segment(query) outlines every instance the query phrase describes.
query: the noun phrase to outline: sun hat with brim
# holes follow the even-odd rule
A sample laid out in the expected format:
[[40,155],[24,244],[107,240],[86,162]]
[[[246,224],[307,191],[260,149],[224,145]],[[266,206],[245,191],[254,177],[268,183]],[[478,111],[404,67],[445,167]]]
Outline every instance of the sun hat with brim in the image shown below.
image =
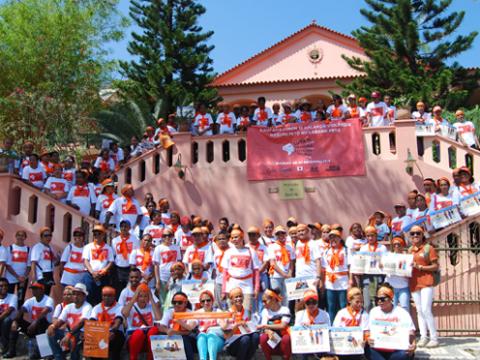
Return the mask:
[[274,230],[274,234],[276,234],[280,232],[282,232],[287,233],[286,229],[281,225],[277,225],[279,226],[276,226]]
[[329,233],[329,237],[337,237],[341,238],[341,235],[340,231],[336,230],[331,230]]
[[72,288],[73,292],[80,292],[87,296],[88,296],[88,293],[86,285],[82,283],[78,283]]
[[93,227],[93,231],[99,231],[105,233],[106,231],[105,227],[104,226],[100,224],[97,224]]

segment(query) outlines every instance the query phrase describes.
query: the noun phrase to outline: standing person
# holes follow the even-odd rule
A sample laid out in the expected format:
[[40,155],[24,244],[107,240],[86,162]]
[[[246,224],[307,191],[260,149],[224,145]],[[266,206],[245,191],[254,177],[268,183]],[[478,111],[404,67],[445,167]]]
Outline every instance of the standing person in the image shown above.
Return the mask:
[[76,170],[75,165],[74,167],[75,162],[74,158],[71,156],[67,156],[64,160],[63,164],[62,177],[63,179],[67,180],[71,188],[75,183],[75,178]]
[[256,125],[261,126],[267,126],[271,125],[271,120],[273,116],[271,109],[265,106],[266,102],[266,98],[262,96],[257,98],[258,107],[255,109],[253,117],[253,121],[255,121]]
[[279,290],[282,297],[282,304],[287,305],[285,279],[290,278],[293,276],[295,261],[295,253],[291,246],[286,243],[287,234],[285,228],[279,224],[275,229],[274,232],[276,238],[276,242],[272,244],[268,247],[268,258],[270,262],[270,267],[269,271],[271,286]]
[[102,181],[102,187],[101,194],[98,196],[95,209],[95,216],[102,224],[105,223],[106,216],[107,212],[114,200],[118,198],[115,192],[115,185],[113,179],[106,179]]
[[404,233],[404,229],[412,222],[411,218],[407,215],[406,211],[406,207],[404,203],[398,202],[400,203],[395,204],[394,207],[395,212],[397,216],[396,217],[392,219],[391,230],[393,236],[398,236],[402,237]]
[[49,195],[65,204],[66,202],[66,198],[69,192],[70,187],[71,187],[70,183],[66,180],[62,178],[62,168],[60,164],[55,164],[53,167],[53,171],[52,176],[48,177],[43,187],[44,191]]
[[[53,299],[46,295],[44,285],[37,282],[30,286],[33,296],[25,301],[17,313],[15,318],[12,324],[9,339],[8,353],[2,358],[12,358],[16,356],[16,348],[18,336],[20,331],[25,332],[29,339],[27,344],[29,359],[40,358],[35,339],[35,335],[44,334],[52,320],[52,316],[54,305]],[[26,314],[29,320],[23,319]]]
[[249,241],[247,245],[251,250],[255,252],[260,262],[259,275],[259,292],[257,297],[254,302],[253,313],[260,313],[263,308],[262,295],[263,297],[263,291],[270,287],[270,280],[268,275],[269,265],[268,255],[268,251],[267,247],[259,242],[260,236],[260,231],[258,227],[252,226],[247,231]]
[[175,233],[175,243],[180,249],[182,257],[188,247],[193,244],[193,237],[191,233],[192,226],[191,219],[187,216],[183,216],[180,221],[180,225]]
[[[278,289],[271,290],[267,289],[263,295],[264,307],[261,314],[261,323],[256,328],[264,332],[260,335],[260,345],[267,360],[271,360],[273,355],[280,355],[285,360],[289,360],[291,356],[291,341],[289,333],[289,325],[291,318],[290,310],[286,306],[282,306],[282,298]],[[282,338],[280,342],[274,349],[267,343],[273,335],[274,332]]]
[[142,277],[142,282],[145,282],[152,290],[155,286],[153,257],[152,238],[149,234],[143,235],[140,243],[140,247],[131,251],[129,262],[131,267],[137,267],[141,271]]
[[391,220],[390,216],[387,216],[383,211],[377,210],[369,219],[369,226],[375,227],[377,231],[377,238],[378,242],[385,245],[389,244],[388,236],[390,235],[391,230],[389,224]]
[[[223,336],[223,332],[218,333],[219,321],[216,319],[198,320],[198,329],[199,333],[197,337],[197,347],[200,360],[216,360],[219,352],[223,349],[224,343],[225,341]],[[213,312],[214,296],[210,291],[206,290],[201,293],[199,297],[201,308],[198,312],[205,313],[209,313]]]
[[358,118],[361,120],[366,117],[366,114],[364,109],[357,105],[357,101],[356,96],[355,94],[351,94],[347,97],[348,107],[348,111],[351,119],[352,118]]
[[390,95],[385,95],[383,100],[388,109],[388,117],[391,125],[396,119],[396,115],[397,111],[396,106],[395,107],[392,103],[392,99]]
[[317,265],[317,261],[321,256],[319,249],[311,238],[308,226],[304,224],[298,224],[296,227],[298,240],[295,246],[295,260],[296,258],[295,266],[296,268],[295,277],[305,277],[312,276],[320,279],[321,272]]
[[274,235],[274,224],[272,220],[268,218],[265,218],[263,222],[263,233],[260,238],[260,242],[267,247],[271,244],[273,244],[276,240],[275,236]]
[[280,104],[278,103],[274,103],[272,106],[272,117],[269,126],[276,126],[278,123],[281,115],[280,114]]
[[441,178],[437,180],[437,184],[438,192],[432,195],[430,201],[429,212],[436,211],[450,206],[459,204],[459,192],[450,192],[450,183],[449,179],[445,177],[441,177]]
[[238,287],[242,288],[244,296],[244,305],[247,311],[251,312],[253,307],[253,302],[259,294],[259,271],[261,264],[256,253],[249,248],[245,246],[243,234],[242,230],[233,230],[230,235],[230,241],[233,246],[225,252],[221,264],[223,271],[223,282],[222,287],[223,299],[225,299],[228,293],[232,290]]
[[[406,310],[410,312],[410,299],[409,282],[409,278],[407,277],[395,275],[387,275],[385,280],[393,287],[394,291],[394,297],[393,301],[395,306],[400,306]],[[406,243],[404,239],[400,237],[394,237],[391,242],[391,252],[399,254],[406,253]]]
[[204,265],[205,270],[208,271],[210,267],[213,262],[213,255],[210,243],[206,240],[204,240],[202,233],[202,229],[199,227],[197,227],[192,230],[193,244],[187,248],[183,257],[183,262],[189,271],[191,270],[191,265],[194,260],[200,260]]
[[102,302],[93,307],[90,316],[90,320],[103,322],[107,322],[110,324],[109,347],[109,359],[116,360],[121,358],[121,354],[125,339],[123,328],[123,317],[121,312],[122,306],[116,302],[116,292],[114,288],[107,286],[102,288]]
[[101,298],[101,289],[103,286],[110,285],[111,280],[110,275],[110,271],[113,265],[114,257],[113,249],[105,242],[106,234],[105,228],[102,225],[96,224],[93,229],[93,242],[90,243],[84,246],[82,257],[87,271],[85,274],[83,281],[90,294],[87,294],[90,303],[96,304],[100,302]]
[[222,103],[221,108],[222,106],[222,111],[217,115],[217,119],[216,123],[220,126],[220,134],[233,134],[234,132],[234,128],[236,120],[234,113],[230,111],[230,105],[226,103]]
[[134,189],[132,185],[128,184],[123,187],[121,191],[122,196],[114,200],[111,205],[107,212],[104,226],[108,228],[111,217],[115,215],[115,220],[117,231],[120,231],[119,225],[122,220],[128,220],[133,228],[140,225],[143,215],[140,204],[134,197]]
[[45,292],[48,296],[50,293],[51,287],[55,284],[53,274],[54,268],[57,258],[50,247],[50,243],[52,239],[52,233],[51,229],[47,227],[43,227],[40,231],[40,242],[32,247],[31,255],[31,259],[32,281],[37,281],[44,285],[45,285]]
[[164,230],[166,227],[162,220],[162,213],[158,210],[153,210],[150,215],[151,221],[149,225],[144,228],[144,234],[149,234],[152,238],[154,246],[158,246],[162,242]]
[[33,186],[42,189],[47,176],[44,168],[40,164],[38,160],[38,155],[32,154],[29,158],[29,164],[24,167],[21,175],[23,180],[27,181],[29,183]]
[[98,169],[106,173],[107,173],[109,177],[111,173],[112,174],[115,169],[115,162],[110,155],[110,150],[106,148],[102,149],[94,164],[94,168]]
[[327,109],[326,114],[327,112],[327,121],[344,120],[345,120],[350,117],[349,116],[348,108],[344,105],[342,99],[339,95],[335,94],[332,98],[333,102]]
[[81,170],[76,172],[76,185],[71,187],[66,200],[67,204],[70,205],[81,212],[84,215],[88,216],[93,215],[96,203],[96,198],[95,191],[92,184],[87,182],[88,174],[86,170]]
[[0,344],[2,347],[2,355],[4,355],[8,352],[9,334],[11,329],[11,325],[15,316],[15,312],[17,311],[18,304],[18,300],[17,296],[8,292],[9,284],[7,278],[0,278]]
[[453,187],[452,192],[457,197],[461,200],[462,198],[475,193],[479,191],[479,186],[472,181],[472,177],[470,169],[467,167],[461,167],[458,171],[458,185]]
[[11,245],[7,248],[6,277],[9,283],[9,287],[8,292],[12,294],[16,292],[18,299],[18,305],[22,305],[25,297],[28,281],[28,277],[31,269],[30,248],[24,244],[27,237],[26,231],[22,230],[18,230],[15,235],[15,243]]
[[81,227],[76,227],[73,232],[73,243],[68,244],[65,248],[60,259],[60,270],[61,278],[60,282],[62,286],[73,286],[83,280],[86,270],[83,259],[83,248],[85,244],[85,233]]
[[346,292],[349,286],[349,277],[347,252],[342,242],[341,233],[337,230],[331,230],[329,235],[330,247],[326,250],[321,259],[322,271],[325,275],[325,284],[327,303],[327,308],[330,319],[334,319],[338,311],[342,308],[346,306]]
[[[413,254],[413,267],[412,276],[410,279],[410,290],[416,307],[419,327],[421,337],[418,346],[421,347],[425,346],[429,348],[437,347],[439,345],[434,317],[432,311],[433,294],[436,283],[435,275],[439,268],[438,257],[437,253],[434,247],[426,242],[423,229],[418,226],[413,226],[410,230],[410,237],[412,245],[408,251]],[[427,330],[430,336],[430,341],[428,341],[428,337]]]
[[456,110],[455,116],[457,121],[452,125],[457,131],[458,139],[463,145],[477,149],[479,149],[480,145],[476,133],[475,125],[470,121],[465,121],[465,114],[463,110]]
[[[350,228],[350,234],[347,238],[345,244],[346,242],[347,253],[349,264],[350,265],[353,257],[359,250],[360,252],[361,247],[367,243],[363,229],[361,223],[353,223]],[[351,274],[352,282],[354,286],[361,286],[361,274]]]
[[416,198],[418,191],[414,190],[409,192],[407,196],[407,200],[408,206],[406,210],[406,215],[410,217],[412,219],[410,220],[415,220],[415,215],[417,211],[417,207]]
[[416,120],[416,124],[420,125],[424,125],[429,123],[431,117],[430,113],[426,112],[426,107],[424,102],[420,101],[416,103],[416,111],[412,112],[412,119]]
[[291,123],[296,123],[297,119],[294,113],[292,113],[292,104],[289,102],[285,102],[283,103],[282,104],[283,112],[278,119],[276,123],[277,127],[279,125],[285,125]]
[[380,101],[381,97],[380,93],[377,91],[371,92],[372,101],[367,106],[366,110],[369,123],[370,127],[375,127],[388,126],[390,123],[389,110],[386,104],[382,101]]
[[[77,283],[73,289],[73,294],[74,301],[64,307],[58,319],[49,326],[47,332],[49,343],[53,353],[55,360],[61,360],[65,358],[64,351],[68,351],[71,360],[80,360],[80,346],[77,345],[83,335],[84,322],[90,318],[92,307],[86,300],[88,293],[86,286],[81,283]],[[62,329],[63,325],[66,325],[66,330]]]
[[249,126],[253,124],[252,123],[249,116],[249,108],[246,106],[242,106],[241,109],[240,115],[237,119],[236,126],[236,130],[237,132],[242,131],[246,131]]
[[311,105],[311,103],[306,99],[300,99],[299,109],[296,111],[295,116],[298,120],[297,121],[301,123],[304,123],[312,121],[312,114],[310,109]]
[[426,199],[427,205],[428,207],[430,204],[431,196],[437,192],[439,190],[436,188],[436,184],[434,179],[430,178],[426,178],[423,180],[424,194]]
[[165,301],[168,290],[167,285],[170,274],[170,270],[175,263],[181,260],[181,256],[180,249],[177,245],[173,244],[173,232],[170,228],[166,228],[163,232],[162,236],[163,242],[159,245],[155,247],[153,257],[157,293],[159,294],[162,305]]
[[217,245],[213,247],[213,255],[216,275],[214,280],[215,282],[214,295],[215,293],[215,306],[222,310],[226,310],[227,306],[226,302],[222,295],[223,295],[222,291],[224,278],[224,270],[222,266],[222,261],[225,255],[225,252],[230,248],[229,239],[229,235],[226,231],[222,230],[214,237],[214,243]]
[[131,228],[128,220],[124,220],[120,222],[120,234],[112,240],[111,244],[114,252],[113,278],[115,279],[114,286],[118,294],[125,288],[128,282],[130,269],[130,256],[133,250],[138,248],[140,244],[139,240],[136,236],[131,234]]
[[171,217],[170,206],[169,202],[167,198],[161,198],[158,202],[158,210],[160,211],[161,215],[162,221],[166,226],[170,225],[171,221],[170,222]]
[[204,135],[209,136],[213,135],[212,131],[214,122],[210,113],[207,113],[207,109],[206,104],[202,103],[198,105],[198,112],[194,119],[193,126],[195,130],[195,134],[200,136]]

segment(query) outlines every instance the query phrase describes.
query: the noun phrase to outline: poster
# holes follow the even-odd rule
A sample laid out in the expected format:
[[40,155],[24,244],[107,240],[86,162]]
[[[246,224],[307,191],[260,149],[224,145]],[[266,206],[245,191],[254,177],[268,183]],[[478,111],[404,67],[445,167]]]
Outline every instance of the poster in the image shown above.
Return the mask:
[[84,334],[83,355],[86,357],[104,358],[108,358],[108,351],[110,331],[110,322],[105,322],[86,320],[84,327]]
[[330,351],[329,331],[329,325],[312,325],[310,326],[294,326],[290,328],[290,335],[291,339],[292,353],[297,354],[319,353],[328,352]]
[[330,332],[331,352],[337,355],[349,355],[364,354],[364,345],[363,341],[364,335],[363,331],[361,327],[340,327],[338,328],[330,328]]
[[366,274],[377,275],[383,273],[380,267],[380,260],[382,256],[382,253],[376,252],[356,252],[352,257],[350,269],[350,272],[354,274]]
[[459,205],[461,211],[463,215],[468,216],[472,216],[477,214],[480,213],[480,199],[479,201],[480,192],[476,192],[478,193],[472,194],[462,198]]
[[203,282],[200,280],[182,280],[182,291],[188,296],[189,300],[193,305],[199,303],[199,297],[202,292],[208,290],[214,294],[214,281]]
[[275,127],[269,127],[251,126],[247,132],[247,174],[248,180],[253,181],[273,179],[297,179],[348,176],[365,176],[365,157],[363,133],[359,119],[350,119],[345,121],[334,121],[330,123],[318,122],[291,124]]
[[303,277],[291,278],[285,279],[285,283],[286,287],[287,297],[289,301],[293,300],[302,299],[305,292],[310,289],[316,291],[316,287],[314,283],[317,281],[316,276],[309,276],[307,277]]
[[440,229],[448,226],[460,221],[462,219],[458,208],[455,204],[454,206],[450,206],[436,211],[429,212],[428,214],[430,218],[430,222],[435,229]]
[[36,339],[38,348],[41,356],[42,358],[51,356],[54,354],[53,353],[48,340],[48,335],[46,333],[42,334],[36,335]]
[[416,127],[416,136],[431,136],[435,135],[435,125],[431,124],[417,124]]
[[387,275],[393,275],[405,277],[411,277],[412,273],[413,261],[413,254],[400,254],[389,252],[382,256],[381,261],[383,273]]
[[163,335],[154,335],[150,337],[151,343],[151,348],[154,360],[182,360],[186,359],[186,356],[184,348],[183,340],[181,335],[175,335],[171,336]]
[[410,335],[410,330],[407,324],[403,323],[375,320],[371,320],[370,325],[370,338],[372,338],[374,342],[374,348],[397,350],[407,350],[410,343],[409,339]]

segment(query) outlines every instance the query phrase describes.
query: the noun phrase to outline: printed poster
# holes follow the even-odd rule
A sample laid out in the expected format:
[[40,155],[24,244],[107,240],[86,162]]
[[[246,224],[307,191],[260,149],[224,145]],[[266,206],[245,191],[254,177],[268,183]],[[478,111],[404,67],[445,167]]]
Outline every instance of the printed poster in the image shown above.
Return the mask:
[[154,360],[182,360],[186,359],[186,356],[182,336],[178,335],[169,336],[165,335],[154,335],[150,337],[151,343],[151,349],[153,354]]
[[310,289],[316,291],[315,281],[318,280],[313,276],[309,276],[307,277],[301,277],[285,279],[285,283],[286,287],[287,297],[289,301],[293,300],[302,299],[305,292]]
[[411,277],[412,273],[413,261],[413,254],[400,254],[389,252],[382,257],[381,261],[383,268],[384,274],[389,275],[393,275],[405,277]]
[[430,212],[428,214],[430,218],[430,222],[435,229],[440,229],[448,226],[458,222],[462,220],[458,207],[455,204],[454,206],[450,206],[436,211]]
[[376,252],[362,252],[358,251],[350,258],[352,258],[350,266],[350,272],[354,274],[365,274],[378,275],[383,273],[380,267],[380,262],[382,253]]
[[110,322],[105,322],[86,320],[84,327],[84,334],[83,355],[86,357],[104,358],[108,358],[108,353],[110,329]]
[[431,136],[435,135],[435,125],[429,124],[417,124],[416,127],[416,136]]
[[364,353],[363,332],[362,327],[338,327],[336,328],[330,328],[330,336],[331,352],[337,355],[355,355]]
[[203,291],[208,290],[214,294],[214,281],[209,281],[203,282],[200,280],[196,280],[182,280],[182,291],[188,296],[189,300],[192,304],[198,304],[200,295]]
[[290,328],[290,333],[292,349],[292,353],[297,354],[319,353],[328,352],[330,351],[329,331],[329,325],[311,325],[309,326],[294,326]]
[[397,350],[406,350],[409,348],[410,340],[410,330],[407,324],[401,324],[403,323],[384,321],[376,320],[372,320],[370,324],[370,338],[372,338],[374,342],[374,348]]
[[463,215],[468,216],[472,216],[477,214],[480,213],[480,199],[479,201],[480,192],[475,193],[462,198],[460,201],[459,206],[461,211]]

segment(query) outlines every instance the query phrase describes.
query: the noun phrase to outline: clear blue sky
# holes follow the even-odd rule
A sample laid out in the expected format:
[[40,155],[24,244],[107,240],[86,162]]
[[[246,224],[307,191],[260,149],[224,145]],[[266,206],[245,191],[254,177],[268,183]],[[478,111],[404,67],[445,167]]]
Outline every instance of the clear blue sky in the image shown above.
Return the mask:
[[[215,31],[210,41],[215,47],[211,54],[214,61],[214,70],[219,73],[224,71],[307,25],[314,19],[321,25],[346,34],[351,34],[352,30],[367,24],[359,11],[366,4],[361,0],[213,0],[202,0],[201,3],[206,7],[207,11],[200,19],[200,24],[206,29]],[[466,16],[458,33],[465,34],[475,30],[480,30],[480,0],[454,0],[450,10],[466,10]],[[480,34],[476,39],[473,48],[456,58],[464,67],[480,66]],[[124,40],[112,46],[113,50],[112,57],[125,60],[131,58],[126,49],[132,27],[128,29]],[[128,15],[129,0],[121,0],[120,9],[123,14]]]

